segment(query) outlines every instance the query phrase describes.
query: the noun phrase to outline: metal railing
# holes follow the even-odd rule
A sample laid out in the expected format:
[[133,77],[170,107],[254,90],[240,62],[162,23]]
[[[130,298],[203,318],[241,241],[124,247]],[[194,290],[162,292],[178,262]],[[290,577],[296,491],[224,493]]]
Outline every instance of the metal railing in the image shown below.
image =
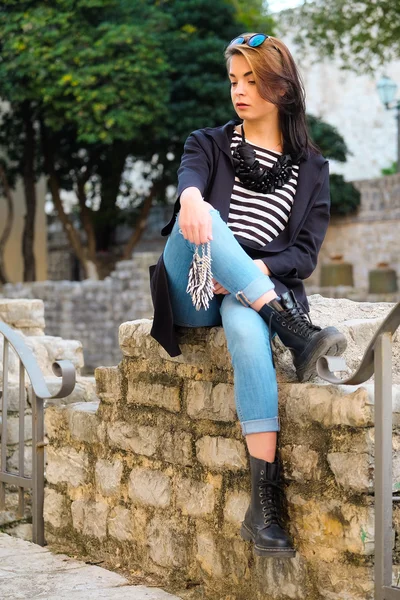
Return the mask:
[[392,549],[392,525],[393,511],[392,502],[400,499],[392,494],[392,337],[400,324],[400,303],[397,303],[388,315],[373,337],[356,372],[350,378],[340,379],[334,375],[334,371],[343,371],[347,369],[344,359],[340,357],[321,357],[317,363],[317,371],[320,377],[333,384],[357,385],[363,383],[375,373],[374,388],[375,450],[375,477],[374,482],[375,504],[375,557],[374,568],[375,590],[375,600],[400,600],[400,587],[392,585],[393,554]]
[[[45,544],[44,533],[43,505],[44,501],[44,448],[46,444],[44,440],[44,399],[67,397],[72,392],[75,386],[75,368],[70,361],[60,360],[52,365],[53,371],[56,376],[61,377],[61,387],[57,394],[51,394],[47,387],[45,380],[34,355],[19,333],[4,323],[0,321],[0,333],[4,336],[3,355],[2,413],[1,453],[0,476],[0,510],[5,510],[6,484],[18,486],[18,517],[23,517],[25,510],[25,500],[24,493],[26,489],[32,489],[32,541],[42,546]],[[17,474],[7,472],[7,430],[9,349],[11,344],[19,360],[19,469]],[[25,386],[25,370],[32,385],[32,477],[26,477],[24,470],[25,446],[25,427],[24,423],[26,391]]]

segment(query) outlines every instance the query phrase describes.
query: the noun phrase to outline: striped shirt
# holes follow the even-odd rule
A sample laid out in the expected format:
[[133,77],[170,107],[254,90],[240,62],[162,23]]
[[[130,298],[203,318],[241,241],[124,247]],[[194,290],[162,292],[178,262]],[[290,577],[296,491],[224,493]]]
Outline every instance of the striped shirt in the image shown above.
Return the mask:
[[[274,192],[266,194],[246,189],[237,177],[235,177],[230,206],[229,216],[227,224],[234,234],[245,241],[250,240],[258,247],[264,246],[281,233],[286,227],[291,211],[297,185],[299,166],[293,165],[291,177],[288,182]],[[253,147],[260,165],[271,167],[282,153],[263,148],[248,142]],[[232,153],[243,137],[234,130],[230,148]]]

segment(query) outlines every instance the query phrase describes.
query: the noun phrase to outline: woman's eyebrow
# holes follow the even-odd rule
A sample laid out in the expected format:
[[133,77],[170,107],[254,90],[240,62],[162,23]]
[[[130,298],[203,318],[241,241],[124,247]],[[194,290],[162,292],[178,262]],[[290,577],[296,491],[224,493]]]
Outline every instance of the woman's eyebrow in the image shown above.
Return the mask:
[[[253,74],[253,72],[251,71],[248,72],[244,74],[245,77],[251,74]],[[236,77],[233,73],[229,73],[229,76],[233,77],[237,78]]]

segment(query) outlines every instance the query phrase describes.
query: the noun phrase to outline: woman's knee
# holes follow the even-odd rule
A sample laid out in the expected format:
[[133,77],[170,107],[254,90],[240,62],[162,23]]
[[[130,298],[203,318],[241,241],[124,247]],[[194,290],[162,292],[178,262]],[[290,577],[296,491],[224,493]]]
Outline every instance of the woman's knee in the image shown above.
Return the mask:
[[268,328],[263,320],[256,311],[249,307],[245,307],[239,303],[232,294],[224,298],[221,308],[221,313],[224,330],[230,352],[236,352],[257,355],[262,351],[269,342]]

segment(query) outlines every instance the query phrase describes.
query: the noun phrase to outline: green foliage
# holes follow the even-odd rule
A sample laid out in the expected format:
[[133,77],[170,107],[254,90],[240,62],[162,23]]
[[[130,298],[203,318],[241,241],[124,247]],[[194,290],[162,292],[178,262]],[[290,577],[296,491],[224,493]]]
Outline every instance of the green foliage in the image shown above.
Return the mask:
[[[345,163],[350,152],[343,138],[335,127],[314,116],[307,115],[307,123],[311,138],[316,144],[325,158],[334,160]],[[353,213],[356,211],[360,203],[360,194],[353,184],[344,180],[343,176],[336,174],[330,174],[331,210],[331,214],[341,216]]]
[[309,45],[315,47],[320,55],[328,57],[339,56],[343,62],[343,68],[373,75],[378,65],[383,65],[400,57],[400,0],[361,0],[354,2],[347,0],[314,0],[310,2],[306,2],[298,9],[293,10],[288,17],[290,26],[295,26],[297,31],[295,42],[306,52]]
[[262,32],[271,35],[275,35],[275,20],[267,13],[263,0],[230,0],[235,9],[236,17],[237,21],[245,26],[243,31],[254,32]]
[[167,26],[167,19],[146,0],[136,0],[132,3],[109,0],[67,0],[24,2],[4,0],[0,13],[0,43],[2,59],[0,63],[0,84],[1,96],[13,104],[26,100],[36,103],[44,116],[46,124],[54,131],[62,129],[67,122],[75,125],[78,142],[111,144],[115,139],[130,140],[140,134],[145,126],[148,133],[159,133],[160,121],[166,114],[165,99],[168,95],[168,67],[158,34]]
[[336,127],[333,126],[312,115],[307,115],[307,123],[311,136],[311,137],[320,149],[322,154],[327,158],[336,160],[340,162],[346,162],[346,158],[349,153],[348,147]]
[[352,183],[345,181],[342,175],[336,174],[330,174],[330,181],[331,209],[331,215],[340,216],[348,215],[357,211],[360,204],[360,192],[356,189]]
[[390,167],[381,169],[381,173],[383,176],[388,175],[396,174],[398,171],[398,166],[397,161],[394,161]]

